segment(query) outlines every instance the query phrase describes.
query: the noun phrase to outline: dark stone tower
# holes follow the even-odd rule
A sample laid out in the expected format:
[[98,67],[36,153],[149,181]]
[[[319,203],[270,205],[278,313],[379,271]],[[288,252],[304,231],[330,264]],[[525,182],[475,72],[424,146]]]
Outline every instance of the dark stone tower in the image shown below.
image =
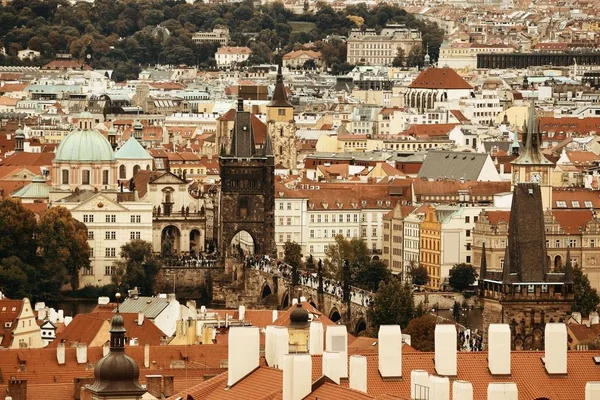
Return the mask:
[[251,114],[243,110],[243,102],[239,99],[229,148],[222,147],[219,159],[220,166],[221,190],[219,220],[220,238],[219,245],[221,261],[228,257],[237,255],[232,251],[232,240],[238,232],[245,231],[250,235],[253,241],[255,254],[275,255],[274,209],[275,205],[274,174],[274,159],[271,141],[267,134],[264,149],[256,149]]
[[482,251],[482,265],[479,286],[484,308],[483,315],[483,329],[486,334],[490,323],[506,323],[510,325],[512,333],[512,349],[539,350],[544,349],[544,327],[547,322],[562,322],[568,318],[573,300],[572,271],[568,265],[566,273],[549,273],[542,203],[542,193],[540,185],[536,183],[520,183],[515,186],[512,200],[508,239],[502,270],[495,271],[486,269],[485,251]]

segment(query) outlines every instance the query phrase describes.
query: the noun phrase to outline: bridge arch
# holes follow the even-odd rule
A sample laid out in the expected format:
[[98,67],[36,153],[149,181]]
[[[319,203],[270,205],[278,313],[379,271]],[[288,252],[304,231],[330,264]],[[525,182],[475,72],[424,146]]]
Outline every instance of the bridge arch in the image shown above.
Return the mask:
[[309,299],[309,301],[308,301],[311,306],[318,310],[319,309],[317,305],[317,304],[314,299]]
[[281,309],[283,310],[287,309],[290,305],[290,301],[289,296],[290,298],[289,290],[286,290],[282,298],[281,305]]
[[262,287],[261,292],[261,300],[264,299],[272,294],[273,292],[271,289],[270,285],[265,281]]
[[356,323],[354,328],[354,332],[353,332],[355,336],[359,336],[361,333],[366,331],[367,329],[367,324],[364,318],[360,318]]
[[341,314],[337,307],[333,307],[330,311],[328,316],[331,321],[336,323],[341,320]]

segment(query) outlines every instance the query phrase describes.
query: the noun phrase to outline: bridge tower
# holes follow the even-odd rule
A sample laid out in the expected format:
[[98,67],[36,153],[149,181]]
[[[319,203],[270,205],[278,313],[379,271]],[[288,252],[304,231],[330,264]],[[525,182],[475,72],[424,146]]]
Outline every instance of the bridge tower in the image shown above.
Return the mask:
[[[219,252],[221,262],[225,265],[226,258],[238,257],[240,251],[251,254],[275,256],[274,181],[274,159],[271,142],[268,134],[263,149],[256,148],[251,113],[243,110],[243,101],[239,99],[234,124],[228,148],[222,147],[219,159],[221,183],[219,218]],[[232,243],[235,238],[242,238],[237,243]]]

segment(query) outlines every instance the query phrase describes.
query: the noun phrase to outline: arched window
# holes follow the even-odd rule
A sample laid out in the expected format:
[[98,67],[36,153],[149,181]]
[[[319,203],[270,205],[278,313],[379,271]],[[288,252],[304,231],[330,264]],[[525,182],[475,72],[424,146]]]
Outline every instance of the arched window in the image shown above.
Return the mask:
[[62,171],[62,184],[66,184],[65,185],[69,184],[69,170],[65,169],[63,170]]
[[126,167],[125,165],[121,165],[119,168],[119,179],[126,179]]
[[133,169],[133,175],[135,176],[140,169],[140,166],[136,164]]

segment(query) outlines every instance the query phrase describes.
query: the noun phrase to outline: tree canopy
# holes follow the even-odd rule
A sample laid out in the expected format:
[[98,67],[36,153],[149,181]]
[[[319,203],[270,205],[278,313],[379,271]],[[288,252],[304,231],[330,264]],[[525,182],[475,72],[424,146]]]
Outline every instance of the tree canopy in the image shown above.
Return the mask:
[[121,247],[120,255],[123,259],[115,263],[117,267],[117,273],[113,278],[113,282],[125,290],[137,287],[142,294],[149,295],[154,294],[155,279],[160,269],[160,263],[153,253],[152,243],[142,240],[132,240]]
[[9,297],[19,298],[28,297],[35,301],[40,299],[49,300],[55,299],[59,290],[66,284],[70,284],[73,289],[77,289],[79,272],[81,268],[89,266],[89,247],[87,243],[87,229],[84,224],[74,219],[69,211],[61,206],[48,209],[42,218],[37,222],[34,214],[17,201],[9,199],[0,201],[0,290]]
[[[135,78],[140,70],[140,65],[165,64],[211,67],[215,65],[214,55],[217,45],[210,43],[195,43],[192,39],[194,32],[209,31],[219,25],[229,28],[233,46],[250,46],[254,52],[251,63],[270,62],[279,56],[276,50],[291,51],[308,42],[313,42],[324,57],[326,66],[335,73],[346,70],[346,44],[327,36],[347,36],[352,28],[370,28],[379,30],[388,23],[398,23],[421,31],[424,44],[428,45],[430,55],[436,60],[444,32],[435,24],[419,20],[399,7],[383,4],[370,9],[363,5],[351,6],[339,12],[324,4],[314,13],[294,14],[277,2],[255,7],[252,2],[209,4],[201,2],[189,3],[171,0],[125,1],[97,0],[93,3],[79,2],[72,4],[64,0],[14,0],[0,6],[0,33],[8,56],[0,56],[0,65],[43,65],[60,53],[70,53],[74,58],[83,59],[89,54],[89,62],[95,69],[113,69],[115,80]],[[41,59],[20,61],[16,56],[18,51],[27,48],[41,52]],[[409,65],[421,62],[423,56],[415,51],[412,58],[409,53],[406,61]]]
[[584,315],[589,315],[590,312],[596,310],[600,302],[600,298],[596,289],[591,287],[591,285],[588,276],[584,274],[581,268],[574,268],[573,272],[574,294],[574,302],[572,306],[572,311],[579,312]]
[[453,266],[453,267],[449,272],[449,282],[452,287],[453,288],[458,291],[461,292],[471,287],[472,284],[477,280],[478,274],[475,269],[471,264],[460,263]]
[[420,351],[427,352],[435,351],[434,342],[436,319],[433,315],[426,314],[411,320],[406,328],[403,332],[411,336],[411,346]]
[[302,248],[298,243],[289,241],[284,244],[284,262],[291,266],[292,272],[292,285],[296,286],[299,282],[299,271],[302,267]]
[[425,266],[419,265],[418,267],[414,267],[412,268],[410,273],[413,285],[414,284],[420,286],[425,285],[428,283],[429,279],[429,275],[427,270]]
[[380,283],[378,291],[374,295],[372,307],[368,311],[369,320],[374,332],[378,331],[380,325],[384,325],[397,324],[404,328],[408,325],[410,320],[415,316],[415,309],[412,288],[408,283],[402,284],[398,279],[392,279]]

